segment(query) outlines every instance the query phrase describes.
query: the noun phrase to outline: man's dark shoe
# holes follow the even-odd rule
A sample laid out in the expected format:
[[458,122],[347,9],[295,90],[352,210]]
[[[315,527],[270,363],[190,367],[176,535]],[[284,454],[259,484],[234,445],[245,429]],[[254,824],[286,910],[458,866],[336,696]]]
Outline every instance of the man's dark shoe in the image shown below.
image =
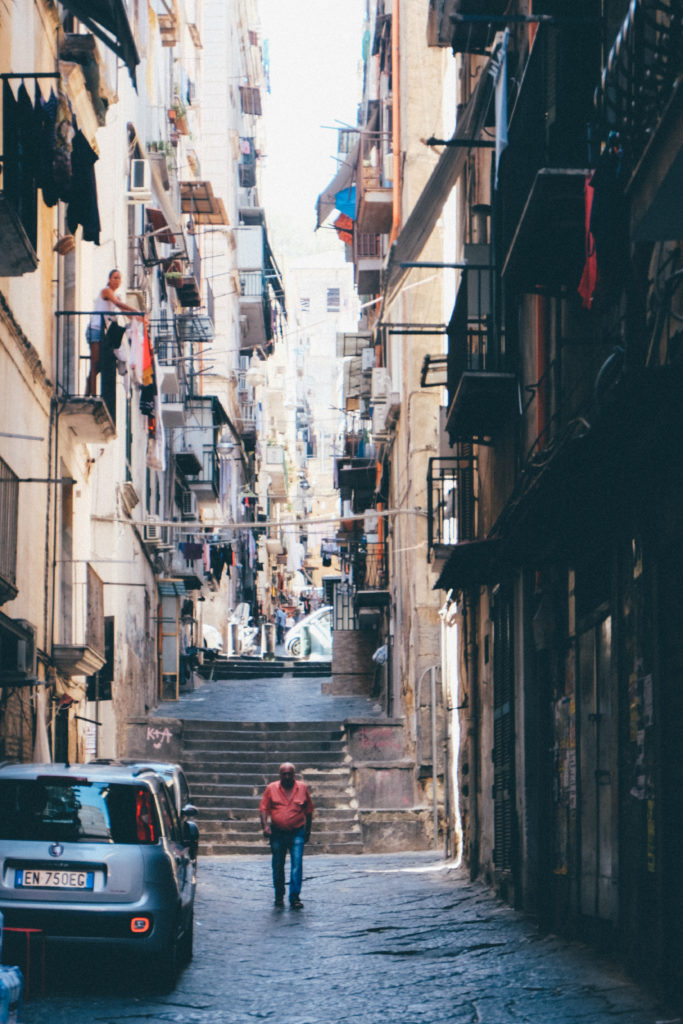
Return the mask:
[[284,897],[282,896],[276,896],[275,899],[274,904],[276,908],[284,908]]
[[304,905],[300,898],[298,896],[290,899],[290,907],[293,909],[302,909]]

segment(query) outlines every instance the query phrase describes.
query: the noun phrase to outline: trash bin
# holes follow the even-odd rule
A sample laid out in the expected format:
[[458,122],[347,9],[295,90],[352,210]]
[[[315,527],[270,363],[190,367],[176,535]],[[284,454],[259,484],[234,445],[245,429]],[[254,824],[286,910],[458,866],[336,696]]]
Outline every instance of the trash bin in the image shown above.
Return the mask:
[[267,659],[273,659],[275,655],[276,629],[275,624],[267,623],[262,625],[262,641],[261,646],[262,652],[262,656]]
[[23,976],[20,967],[0,965],[0,1024],[18,1024],[21,1007],[23,988]]

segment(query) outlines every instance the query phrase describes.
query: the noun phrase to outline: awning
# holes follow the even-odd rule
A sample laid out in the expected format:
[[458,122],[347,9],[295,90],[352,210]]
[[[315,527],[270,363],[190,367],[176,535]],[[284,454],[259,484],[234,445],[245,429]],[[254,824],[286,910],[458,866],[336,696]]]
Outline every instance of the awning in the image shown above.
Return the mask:
[[358,140],[349,152],[346,158],[340,166],[335,176],[327,187],[318,197],[316,205],[317,215],[316,227],[320,228],[333,211],[337,208],[336,204],[338,194],[350,188],[355,184],[356,172],[360,147],[360,136]]
[[157,241],[164,243],[173,245],[175,242],[175,237],[169,228],[166,218],[161,210],[149,207],[146,207],[146,213],[150,226],[151,230],[154,234]]
[[209,181],[182,181],[180,185],[182,212],[189,215],[195,224],[204,225],[230,225],[222,198],[214,196],[212,185]]
[[511,570],[511,563],[504,553],[503,542],[500,538],[478,540],[462,541],[454,545],[446,563],[433,589],[450,590],[458,590],[500,582]]
[[467,141],[478,139],[484,126],[494,91],[499,62],[503,55],[502,44],[498,43],[494,53],[482,71],[475,89],[459,119],[455,132],[450,141],[455,145],[446,145],[429,179],[389,253],[386,269],[386,284],[384,300],[384,312],[397,296],[410,269],[400,264],[416,261],[432,233],[446,200],[449,196],[464,168],[469,152]]
[[137,90],[136,77],[136,68],[140,61],[123,0],[62,0],[62,4],[87,27],[111,50],[124,62],[128,69],[133,84]]

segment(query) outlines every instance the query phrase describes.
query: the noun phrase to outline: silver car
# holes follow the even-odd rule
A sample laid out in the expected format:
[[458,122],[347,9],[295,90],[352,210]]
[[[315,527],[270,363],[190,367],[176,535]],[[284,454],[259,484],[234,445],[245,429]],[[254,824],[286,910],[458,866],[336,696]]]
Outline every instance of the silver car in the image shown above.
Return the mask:
[[0,766],[0,907],[6,927],[40,928],[49,941],[95,943],[133,953],[138,961],[144,957],[159,982],[172,985],[180,965],[192,957],[194,895],[196,886],[196,830],[182,825],[165,779],[149,765],[91,764],[65,766],[60,764],[7,764]]
[[285,633],[284,644],[286,652],[291,656],[296,658],[305,657],[328,659],[332,657],[332,613],[333,609],[331,605],[326,605],[303,617]]

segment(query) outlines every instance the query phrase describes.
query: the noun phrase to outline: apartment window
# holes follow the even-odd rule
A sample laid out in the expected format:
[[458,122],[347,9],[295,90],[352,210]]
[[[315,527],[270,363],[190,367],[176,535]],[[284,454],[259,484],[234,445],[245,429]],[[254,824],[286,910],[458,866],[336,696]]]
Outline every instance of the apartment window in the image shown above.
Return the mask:
[[302,312],[310,312],[310,297],[303,297],[300,303]]
[[0,600],[11,600],[17,595],[16,580],[18,513],[19,483],[18,478],[4,461],[0,460]]
[[338,312],[340,309],[340,288],[327,288],[327,312]]

